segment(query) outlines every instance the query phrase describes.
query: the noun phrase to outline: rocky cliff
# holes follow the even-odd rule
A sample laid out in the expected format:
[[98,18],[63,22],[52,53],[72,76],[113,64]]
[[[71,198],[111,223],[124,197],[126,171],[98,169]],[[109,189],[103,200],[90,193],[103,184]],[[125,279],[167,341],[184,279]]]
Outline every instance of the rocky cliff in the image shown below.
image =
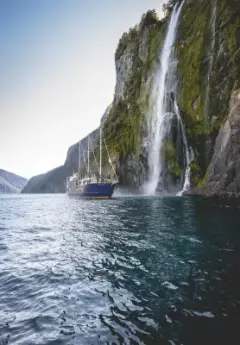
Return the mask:
[[[194,159],[191,163],[191,174],[192,188],[194,192],[222,194],[226,192],[239,193],[240,187],[239,175],[240,171],[239,155],[240,151],[239,135],[240,127],[239,115],[240,111],[239,100],[240,78],[240,0],[185,0],[182,10],[175,49],[178,62],[177,68],[178,82],[177,99],[186,132],[187,141],[194,154]],[[152,105],[150,99],[154,76],[159,64],[159,58],[172,9],[176,1],[171,1],[165,8],[167,14],[163,19],[159,20],[154,10],[143,15],[139,24],[132,28],[121,37],[115,54],[116,76],[116,83],[114,99],[104,118],[103,129],[107,144],[122,186],[140,187],[148,178],[148,153],[147,148],[148,120]],[[79,153],[78,143],[68,149],[67,158],[63,166],[43,175],[30,180],[23,192],[59,192],[64,191],[64,181],[73,171],[78,169]],[[165,159],[173,175],[180,176],[183,164],[177,161],[175,149],[172,145],[167,145]],[[99,131],[97,130],[90,135],[93,139],[93,151],[98,155],[99,137]],[[104,154],[104,165],[107,170],[107,158]],[[80,143],[86,147],[87,137]],[[92,156],[91,164],[94,168],[94,161]],[[81,166],[85,165],[81,157]]]
[[234,195],[240,195],[240,89],[239,89],[232,92],[229,110],[229,112],[221,127],[216,139],[214,147],[214,152],[212,156],[210,164],[207,170],[206,183],[201,188],[195,189],[190,193],[196,194],[215,195],[225,194]]
[[[188,142],[194,152],[194,159],[191,164],[192,190],[207,193],[224,193],[228,191],[239,193],[239,169],[238,156],[240,148],[238,140],[239,124],[238,90],[240,81],[240,4],[238,0],[198,0],[186,0],[183,6],[178,32],[176,48],[176,53],[178,60],[178,101],[186,132]],[[116,54],[116,69],[117,79],[113,106],[107,124],[111,130],[107,140],[111,143],[112,150],[118,153],[120,165],[118,169],[122,184],[140,185],[146,180],[148,172],[147,155],[146,147],[147,119],[151,112],[149,100],[152,84],[152,77],[159,62],[159,55],[169,19],[173,7],[177,1],[171,1],[167,7],[167,17],[160,22],[152,11],[143,16],[140,25],[131,30],[121,38]],[[168,165],[174,167],[173,171],[177,176],[180,164],[177,160],[173,147],[164,155]],[[221,155],[218,148],[221,147]]]
[[5,170],[1,169],[0,170],[0,193],[20,193],[23,188],[26,184],[28,180],[22,177]]
[[[194,151],[195,158],[191,165],[193,187],[201,190],[222,193],[228,190],[228,183],[232,192],[238,192],[240,186],[237,180],[232,185],[230,176],[240,173],[239,167],[236,163],[239,144],[236,139],[239,126],[238,116],[240,111],[237,105],[237,92],[240,82],[240,4],[238,0],[214,0],[210,1],[202,0],[197,1],[189,0],[184,4],[179,30],[178,44],[176,48],[178,53],[180,86],[179,91],[179,103],[186,128],[189,142]],[[232,163],[228,165],[223,155],[227,155]],[[224,176],[227,169],[230,180],[227,182]],[[230,146],[235,154],[235,159],[230,152]],[[221,164],[221,173],[219,170]]]
[[130,29],[128,33],[124,33],[120,40],[115,54],[116,74],[116,81],[115,94],[111,110],[105,123],[104,130],[109,148],[110,154],[116,157],[116,167],[117,173],[120,179],[120,185],[129,186],[140,187],[147,178],[148,172],[147,151],[146,147],[147,133],[147,116],[149,112],[150,104],[150,95],[154,74],[157,68],[159,51],[160,51],[167,25],[167,17],[160,21],[154,11],[150,11],[142,16],[140,24]]
[[240,193],[240,88],[232,93],[229,112],[227,118],[222,125],[219,133],[216,139],[214,152],[208,171],[208,188],[218,192],[221,191]]

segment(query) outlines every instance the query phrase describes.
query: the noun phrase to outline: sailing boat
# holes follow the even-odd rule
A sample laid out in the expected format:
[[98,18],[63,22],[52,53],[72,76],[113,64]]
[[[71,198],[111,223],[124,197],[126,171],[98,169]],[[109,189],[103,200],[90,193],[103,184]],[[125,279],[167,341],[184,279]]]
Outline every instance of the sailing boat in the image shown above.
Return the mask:
[[[79,142],[79,172],[75,173],[71,176],[67,178],[67,185],[66,190],[68,195],[78,196],[82,198],[93,199],[108,199],[112,197],[115,187],[118,182],[117,176],[111,161],[105,140],[104,141],[106,148],[110,164],[113,171],[115,177],[111,178],[102,176],[102,130],[100,127],[100,153],[99,172],[99,176],[90,173],[89,158],[89,135],[88,138],[88,148],[87,153],[88,151],[87,168],[87,174],[82,177],[80,173],[80,160],[81,142]],[[83,155],[84,160],[85,162],[85,158]]]

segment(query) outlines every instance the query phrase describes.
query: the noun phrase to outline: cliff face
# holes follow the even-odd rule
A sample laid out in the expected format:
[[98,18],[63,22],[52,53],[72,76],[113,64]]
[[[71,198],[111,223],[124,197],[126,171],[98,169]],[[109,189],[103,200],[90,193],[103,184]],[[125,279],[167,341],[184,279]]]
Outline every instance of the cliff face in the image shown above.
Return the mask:
[[154,73],[156,70],[159,51],[163,41],[167,20],[159,21],[154,11],[148,11],[142,18],[140,24],[131,29],[128,33],[124,33],[119,42],[115,56],[116,70],[116,83],[114,100],[107,120],[104,127],[104,131],[109,148],[110,154],[116,157],[116,168],[120,181],[121,185],[138,187],[142,185],[147,177],[148,169],[146,145],[145,146],[147,131],[147,116],[150,104],[149,99]]
[[[234,176],[235,163],[233,163],[238,156],[229,158],[232,163],[227,167],[224,155],[229,155],[230,145],[235,153],[239,150],[239,145],[236,140],[236,135],[238,131],[239,121],[236,120],[238,116],[237,97],[235,91],[239,88],[240,80],[240,3],[236,0],[214,0],[210,1],[204,0],[195,1],[189,0],[184,4],[179,30],[178,42],[176,47],[179,61],[179,76],[180,80],[179,97],[179,102],[187,133],[188,141],[194,151],[195,158],[191,165],[193,187],[218,193],[223,193],[228,189],[224,175],[224,170],[227,169],[232,192],[238,192],[240,186],[236,180],[232,185],[230,176]],[[216,179],[219,184],[212,184]],[[219,168],[221,164],[222,169],[220,175]],[[219,153],[220,147],[222,154]]]
[[2,169],[0,169],[0,193],[20,193],[22,189],[26,184],[27,183],[27,179]]
[[[238,102],[240,82],[240,2],[236,0],[186,0],[183,7],[178,32],[176,48],[176,55],[178,59],[178,76],[179,80],[178,95],[178,102],[185,127],[188,143],[194,154],[194,159],[191,164],[191,171],[192,187],[206,193],[223,193],[228,192],[238,193],[240,189],[239,180],[239,107]],[[176,1],[171,1],[167,17],[163,21],[158,21],[153,11],[143,16],[140,24],[121,37],[115,57],[117,79],[113,106],[105,128],[111,149],[118,157],[118,172],[121,184],[139,186],[146,180],[148,173],[147,152],[145,147],[147,128],[147,119],[151,112],[149,98],[152,85],[152,77],[159,62],[159,53],[163,41],[172,7]],[[176,155],[171,148],[171,155],[165,154],[166,163],[170,166],[176,165],[175,159]]]
[[216,194],[229,193],[240,193],[240,88],[232,93],[232,97],[231,97],[229,113],[226,119],[223,123],[216,139],[213,155],[208,170],[207,183],[203,192],[204,193]]
[[38,175],[31,178],[23,189],[21,193],[61,193],[65,192],[66,171],[63,165],[60,167],[56,168],[44,174]]
[[[178,81],[177,100],[186,132],[187,141],[194,154],[194,159],[191,163],[191,179],[194,192],[221,194],[227,192],[239,193],[240,189],[239,175],[240,171],[239,144],[240,123],[239,119],[240,109],[239,101],[240,79],[240,0],[185,0],[182,10],[175,49],[178,62],[177,69]],[[147,146],[148,120],[152,105],[150,101],[150,96],[155,72],[159,63],[159,57],[173,5],[177,2],[173,0],[166,9],[167,16],[160,21],[153,10],[143,15],[140,23],[123,35],[119,42],[115,55],[116,75],[116,83],[114,99],[103,120],[103,130],[110,154],[122,186],[140,187],[146,180],[148,175],[148,157]],[[78,169],[79,155],[79,147],[78,143],[69,148],[66,160],[63,166],[43,175],[30,180],[23,192],[61,192],[65,190],[64,183],[67,177]],[[176,161],[176,148],[167,144],[165,157],[166,163],[173,175],[180,176],[183,164]],[[91,133],[94,156],[99,157],[99,129]],[[108,172],[107,158],[106,151],[103,155],[104,170]],[[86,148],[88,138],[84,138],[81,142],[82,147]],[[90,167],[94,169],[94,158],[92,153]],[[84,160],[81,156],[80,165],[84,167]]]

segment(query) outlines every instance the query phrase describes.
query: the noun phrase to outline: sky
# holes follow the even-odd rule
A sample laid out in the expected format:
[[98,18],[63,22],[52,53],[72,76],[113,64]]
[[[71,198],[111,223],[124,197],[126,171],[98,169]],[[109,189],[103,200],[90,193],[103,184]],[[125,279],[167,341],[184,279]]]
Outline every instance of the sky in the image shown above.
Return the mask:
[[149,9],[155,9],[161,15],[163,0],[0,0],[0,168],[7,170],[28,178],[38,174],[46,172],[64,163],[68,148],[99,126],[100,119],[107,107],[113,100],[116,77],[115,73],[114,54],[121,35],[140,21],[142,14]]

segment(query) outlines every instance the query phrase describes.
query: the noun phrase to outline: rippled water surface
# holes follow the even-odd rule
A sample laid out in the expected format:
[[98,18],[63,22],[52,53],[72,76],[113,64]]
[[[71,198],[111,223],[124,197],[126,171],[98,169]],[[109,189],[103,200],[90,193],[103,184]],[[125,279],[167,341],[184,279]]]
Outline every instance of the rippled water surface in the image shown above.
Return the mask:
[[231,207],[219,201],[175,197],[137,198],[119,198],[103,201],[83,201],[62,195],[19,195],[19,196],[0,196],[0,344],[32,345],[54,344],[58,345],[113,344],[235,344],[234,338],[239,340],[240,302],[240,210],[236,205]]

